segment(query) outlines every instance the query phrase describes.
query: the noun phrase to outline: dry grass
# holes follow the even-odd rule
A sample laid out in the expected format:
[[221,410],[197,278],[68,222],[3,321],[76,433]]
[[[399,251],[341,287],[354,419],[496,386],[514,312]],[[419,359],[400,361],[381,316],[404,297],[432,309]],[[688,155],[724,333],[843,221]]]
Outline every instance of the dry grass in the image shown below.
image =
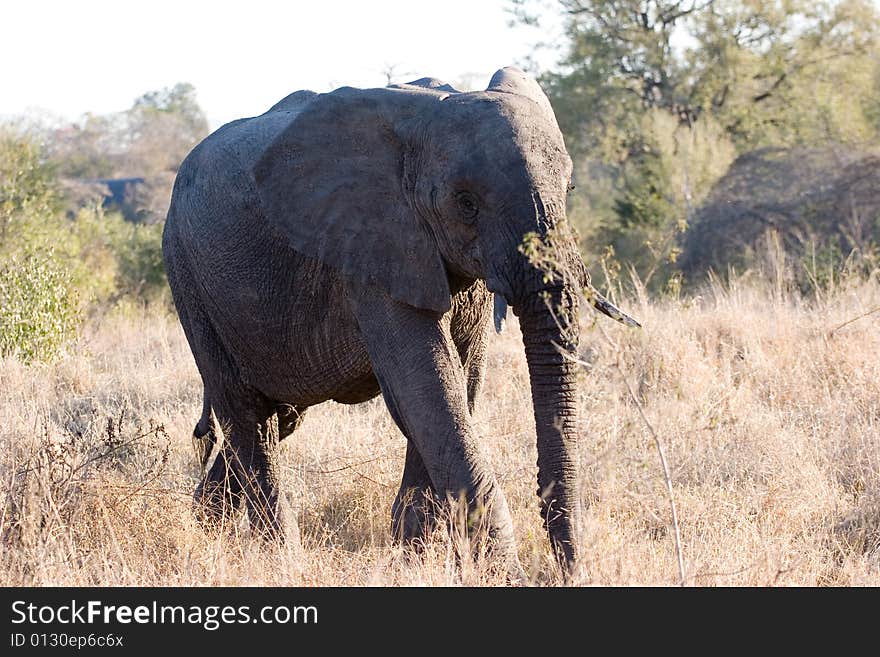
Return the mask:
[[[640,332],[605,323],[618,353],[585,316],[581,355],[586,362],[581,391],[585,560],[575,582],[583,584],[675,584],[679,580],[665,487],[653,442],[615,367],[617,360],[667,449],[681,527],[687,584],[705,585],[880,585],[880,316],[873,314],[828,335],[828,330],[880,303],[880,284],[857,284],[812,304],[753,286],[709,289],[696,301],[624,304],[645,324]],[[92,324],[75,352],[52,366],[25,366],[13,360],[0,361],[0,585],[444,585],[501,583],[483,563],[457,568],[447,539],[439,534],[422,557],[414,559],[389,543],[389,512],[402,468],[404,442],[379,399],[356,407],[327,404],[311,410],[302,428],[280,448],[286,491],[299,521],[304,547],[263,548],[244,529],[222,538],[209,538],[194,525],[189,504],[198,474],[189,439],[200,410],[200,380],[174,317],[126,315]],[[485,437],[484,447],[511,505],[523,563],[536,583],[558,583],[537,511],[535,453],[527,373],[515,321],[503,337],[493,337],[487,384],[476,419]]]

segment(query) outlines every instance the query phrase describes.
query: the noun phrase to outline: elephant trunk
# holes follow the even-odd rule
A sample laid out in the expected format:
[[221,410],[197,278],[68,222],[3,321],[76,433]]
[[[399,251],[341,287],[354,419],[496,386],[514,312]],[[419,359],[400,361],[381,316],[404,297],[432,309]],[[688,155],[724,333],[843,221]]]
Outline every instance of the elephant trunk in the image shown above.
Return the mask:
[[578,482],[576,365],[561,352],[576,349],[578,338],[578,297],[574,288],[567,284],[544,286],[538,294],[532,294],[513,308],[519,317],[529,371],[536,428],[538,460],[538,493],[541,498],[541,512],[556,556],[560,563],[570,567],[577,559],[579,550],[576,527],[579,510]]

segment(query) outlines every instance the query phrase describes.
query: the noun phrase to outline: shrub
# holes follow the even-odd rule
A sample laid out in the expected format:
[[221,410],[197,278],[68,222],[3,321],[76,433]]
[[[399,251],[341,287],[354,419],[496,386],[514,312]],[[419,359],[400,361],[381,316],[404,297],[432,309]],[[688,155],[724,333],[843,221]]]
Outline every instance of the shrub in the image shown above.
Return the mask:
[[54,182],[54,173],[51,167],[42,159],[39,145],[32,139],[17,134],[12,129],[0,126],[0,250],[8,250],[9,242],[15,239],[19,221],[23,218],[53,214],[56,209],[58,200]]
[[26,362],[37,360],[49,360],[55,357],[64,345],[74,338],[80,321],[79,302],[69,271],[59,264],[51,250],[40,254],[33,253],[9,257],[0,266],[0,356],[14,355]]
[[168,288],[161,248],[163,224],[159,223],[145,224],[124,223],[116,233],[115,239],[111,246],[117,260],[118,268],[116,279],[117,294],[121,296],[136,297],[146,301],[153,301],[167,297]]
[[75,284],[82,294],[83,303],[106,307],[126,298],[149,302],[161,299],[167,287],[161,250],[162,224],[142,224],[127,222],[119,212],[105,212],[99,207],[81,208],[72,221],[65,221],[64,236],[63,257],[70,268]]
[[8,129],[0,132],[0,294],[0,356],[14,355],[27,362],[51,360],[74,337],[84,310],[100,310],[126,299],[145,301],[162,300],[166,284],[161,252],[161,224],[139,225],[126,222],[119,213],[106,213],[97,205],[82,207],[69,217],[64,211],[54,172],[44,161],[40,145],[24,134]]

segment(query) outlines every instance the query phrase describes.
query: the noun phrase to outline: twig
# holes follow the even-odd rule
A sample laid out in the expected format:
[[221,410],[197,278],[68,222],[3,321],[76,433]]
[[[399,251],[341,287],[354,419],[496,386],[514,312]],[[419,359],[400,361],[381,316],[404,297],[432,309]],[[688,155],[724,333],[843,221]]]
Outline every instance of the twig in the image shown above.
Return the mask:
[[352,471],[358,476],[364,479],[381,487],[387,488],[389,489],[393,487],[388,484],[383,483],[372,478],[368,476],[353,468],[352,467]]
[[316,469],[302,468],[302,471],[314,474],[328,475],[349,470],[384,459],[391,458],[387,452],[385,453],[373,458],[345,465],[338,468],[324,470]]
[[[627,379],[620,364],[618,357],[613,364],[618,371],[628,392],[651,436],[658,451],[668,495],[671,511],[675,549],[679,574],[679,586],[685,586],[686,579],[677,510],[675,502],[672,482],[664,447],[658,435],[645,414],[641,404],[636,396]],[[617,346],[605,331],[601,324],[596,325],[606,340],[619,355],[619,350]],[[564,351],[560,350],[567,359],[586,367],[591,366],[584,361]]]
[[829,338],[833,337],[835,332],[844,327],[868,316],[879,311],[880,311],[880,306],[876,306],[860,315],[850,319],[835,327],[831,329],[828,333]]
[[[105,451],[89,458],[71,470],[64,482],[68,482],[73,480],[73,476],[88,466],[98,461],[108,458],[121,449],[127,447],[136,443],[140,440],[147,437],[154,432],[148,431],[133,438],[110,447]],[[42,448],[39,447],[30,454],[24,468],[19,470],[15,471],[15,476],[21,476],[29,474],[36,471],[39,466],[33,467],[28,465],[37,452]]]
[[694,573],[687,578],[695,580],[712,577],[730,577],[744,573],[758,566],[757,561],[733,571],[721,572],[714,572]]

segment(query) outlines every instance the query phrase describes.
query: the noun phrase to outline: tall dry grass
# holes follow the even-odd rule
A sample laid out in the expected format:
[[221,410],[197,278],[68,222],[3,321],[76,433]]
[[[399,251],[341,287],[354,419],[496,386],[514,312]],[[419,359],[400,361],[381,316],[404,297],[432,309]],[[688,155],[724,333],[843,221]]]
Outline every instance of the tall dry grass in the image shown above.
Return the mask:
[[[880,315],[874,313],[830,333],[836,326],[880,304],[880,283],[852,284],[811,303],[775,288],[741,281],[729,287],[709,286],[700,297],[679,301],[625,303],[644,324],[642,332],[629,330],[587,313],[582,336],[581,439],[584,559],[575,584],[676,584],[679,579],[667,493],[652,439],[620,377],[625,375],[668,453],[681,530],[687,585],[880,585]],[[389,512],[402,468],[404,442],[379,399],[355,407],[328,403],[310,410],[303,426],[279,449],[284,485],[300,526],[303,546],[264,547],[249,538],[245,523],[224,537],[208,537],[194,524],[189,503],[198,474],[189,439],[200,410],[200,381],[175,317],[127,312],[93,323],[74,351],[52,366],[27,366],[9,359],[0,362],[0,585],[441,585],[502,583],[483,562],[457,568],[448,539],[439,532],[422,557],[413,557],[389,543]],[[511,506],[522,561],[535,583],[559,583],[539,519],[535,491],[536,459],[527,372],[515,321],[503,336],[492,338],[487,382],[476,417],[487,455]],[[593,321],[603,322],[606,340]]]

